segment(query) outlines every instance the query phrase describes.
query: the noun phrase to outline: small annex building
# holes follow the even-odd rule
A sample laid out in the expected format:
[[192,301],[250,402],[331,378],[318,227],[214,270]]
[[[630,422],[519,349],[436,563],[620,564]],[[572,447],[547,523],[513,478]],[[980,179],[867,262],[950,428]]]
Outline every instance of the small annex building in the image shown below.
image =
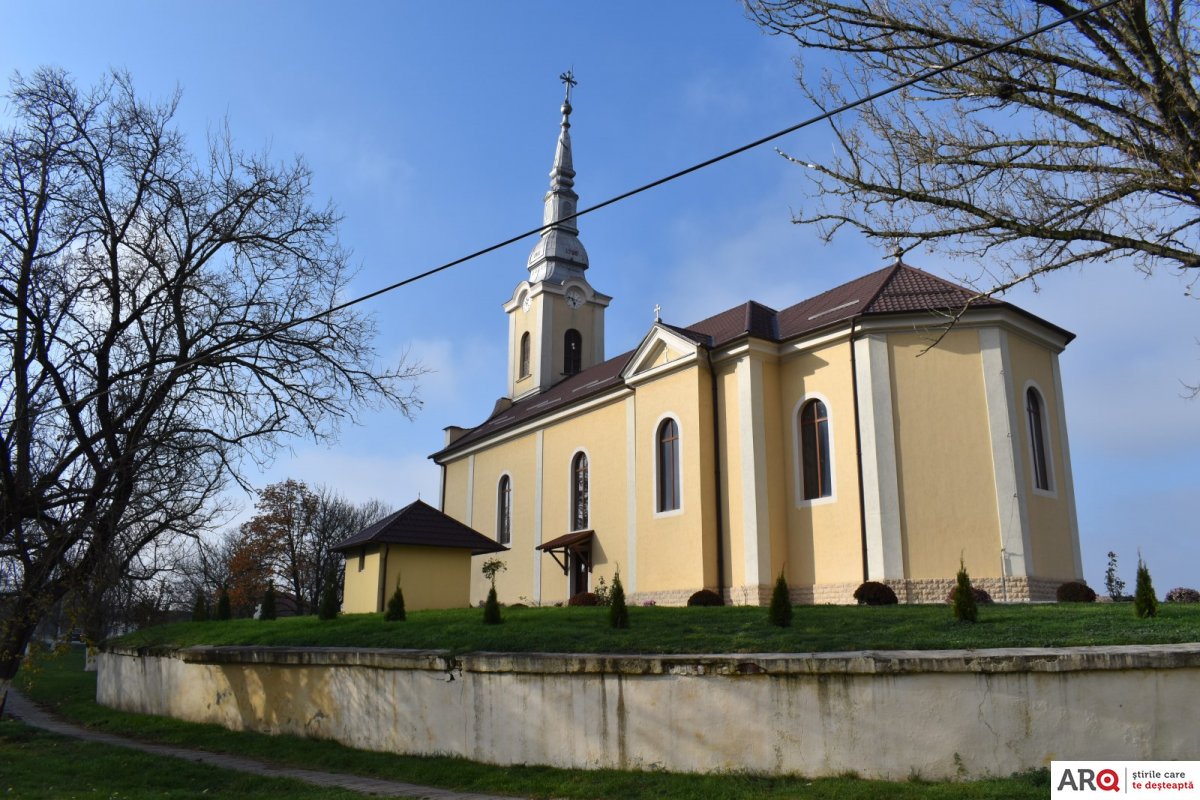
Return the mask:
[[342,612],[347,613],[382,612],[399,582],[403,590],[406,609],[413,610],[467,607],[470,602],[472,556],[507,551],[506,547],[466,526],[422,501],[418,500],[333,546],[332,550],[342,552],[345,558]]
[[[592,288],[588,255],[578,236],[568,86],[539,239],[529,256],[525,274],[503,305],[508,327],[507,392],[476,427],[447,427],[444,447],[430,457],[442,468],[442,512],[510,549],[496,584],[501,603],[557,604],[620,573],[630,603],[683,604],[696,590],[711,589],[736,604],[766,604],[777,575],[785,574],[795,602],[852,603],[854,590],[866,579],[888,583],[903,602],[941,602],[963,562],[975,583],[1001,602],[1053,599],[1058,584],[1083,578],[1059,356],[1074,334],[1011,304],[986,297],[897,260],[893,264],[780,310],[750,300],[689,325],[656,319],[637,346],[612,358],[605,354],[604,313],[612,298]],[[384,583],[353,557],[347,565],[347,597],[378,605]],[[470,572],[472,604],[484,598],[489,585],[477,568]]]

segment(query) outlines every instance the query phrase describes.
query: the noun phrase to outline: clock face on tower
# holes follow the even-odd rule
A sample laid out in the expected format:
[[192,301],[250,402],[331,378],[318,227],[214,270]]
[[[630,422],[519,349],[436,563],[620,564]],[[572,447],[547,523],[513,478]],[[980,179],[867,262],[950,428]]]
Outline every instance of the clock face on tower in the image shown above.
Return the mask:
[[584,297],[582,292],[575,288],[571,288],[566,294],[566,302],[569,307],[573,309],[579,308],[584,303]]
[[532,301],[531,296],[527,296],[523,299],[521,307],[523,311],[527,312],[531,309]]

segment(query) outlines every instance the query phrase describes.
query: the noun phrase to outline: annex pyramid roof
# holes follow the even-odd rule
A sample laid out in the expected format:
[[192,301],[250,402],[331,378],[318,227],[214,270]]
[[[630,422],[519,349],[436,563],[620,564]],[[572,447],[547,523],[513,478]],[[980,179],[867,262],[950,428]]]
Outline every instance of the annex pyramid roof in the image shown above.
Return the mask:
[[509,549],[420,500],[418,500],[333,546],[333,551],[344,551],[370,544],[396,544],[470,549],[472,555],[505,551]]

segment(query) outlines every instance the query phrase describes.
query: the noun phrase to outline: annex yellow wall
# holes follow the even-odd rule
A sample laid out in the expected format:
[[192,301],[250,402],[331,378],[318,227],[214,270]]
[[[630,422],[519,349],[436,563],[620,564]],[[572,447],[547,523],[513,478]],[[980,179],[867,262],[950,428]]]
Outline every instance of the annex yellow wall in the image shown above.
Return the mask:
[[406,610],[460,608],[468,605],[469,572],[472,560],[469,550],[461,548],[433,547],[406,545],[387,545],[386,562],[387,576],[383,586],[385,601],[393,594],[398,581],[403,591]]
[[953,330],[931,349],[932,334],[892,334],[888,335],[905,574],[913,580],[952,578],[959,568],[960,555],[973,578],[1000,576],[999,529],[989,427],[978,334],[972,330]]
[[[711,406],[711,386],[707,369],[695,364],[637,385],[635,393],[636,406],[637,544],[637,589],[639,593],[690,591],[716,586],[715,517]],[[657,471],[656,440],[658,427],[667,415],[677,419],[680,431],[681,507],[678,511],[657,512]]]
[[[1068,503],[1064,487],[1065,464],[1062,423],[1058,415],[1058,401],[1052,368],[1052,353],[1043,346],[1015,334],[1008,335],[1012,393],[1017,409],[1019,448],[1024,469],[1024,491],[1027,503],[1033,553],[1033,574],[1040,577],[1068,580],[1082,577],[1074,575],[1074,561]],[[1026,384],[1032,379],[1042,395],[1049,438],[1046,443],[1052,490],[1049,494],[1035,490],[1028,416],[1025,403]]]
[[[589,579],[589,588],[594,590],[600,577],[611,583],[613,573],[627,555],[626,412],[622,395],[610,402],[547,427],[544,432],[543,459],[542,542],[549,541],[571,531],[571,461],[580,449],[587,453],[589,466],[589,528],[595,532],[591,549],[593,569]],[[568,578],[550,555],[538,553],[541,562],[542,604],[564,601],[568,598]]]
[[[778,438],[785,449],[784,485],[786,490],[788,579],[790,585],[798,587],[824,584],[857,583],[862,581],[862,548],[855,443],[853,386],[848,343],[843,341],[787,357],[781,365],[779,386],[781,434]],[[831,432],[831,455],[833,462],[833,500],[802,501],[798,485],[799,461],[798,417],[801,401],[816,396],[823,397],[827,403]]]
[[379,547],[367,547],[367,553],[362,559],[363,569],[359,569],[361,548],[345,552],[342,613],[372,613],[378,610],[380,556]]

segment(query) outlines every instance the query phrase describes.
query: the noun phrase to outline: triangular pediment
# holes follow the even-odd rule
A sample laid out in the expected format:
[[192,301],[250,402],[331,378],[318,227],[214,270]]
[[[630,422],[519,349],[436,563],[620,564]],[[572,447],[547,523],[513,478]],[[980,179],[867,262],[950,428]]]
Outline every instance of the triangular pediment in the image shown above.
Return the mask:
[[655,324],[646,335],[622,372],[622,376],[626,382],[637,382],[695,364],[701,348],[696,342],[660,324]]

